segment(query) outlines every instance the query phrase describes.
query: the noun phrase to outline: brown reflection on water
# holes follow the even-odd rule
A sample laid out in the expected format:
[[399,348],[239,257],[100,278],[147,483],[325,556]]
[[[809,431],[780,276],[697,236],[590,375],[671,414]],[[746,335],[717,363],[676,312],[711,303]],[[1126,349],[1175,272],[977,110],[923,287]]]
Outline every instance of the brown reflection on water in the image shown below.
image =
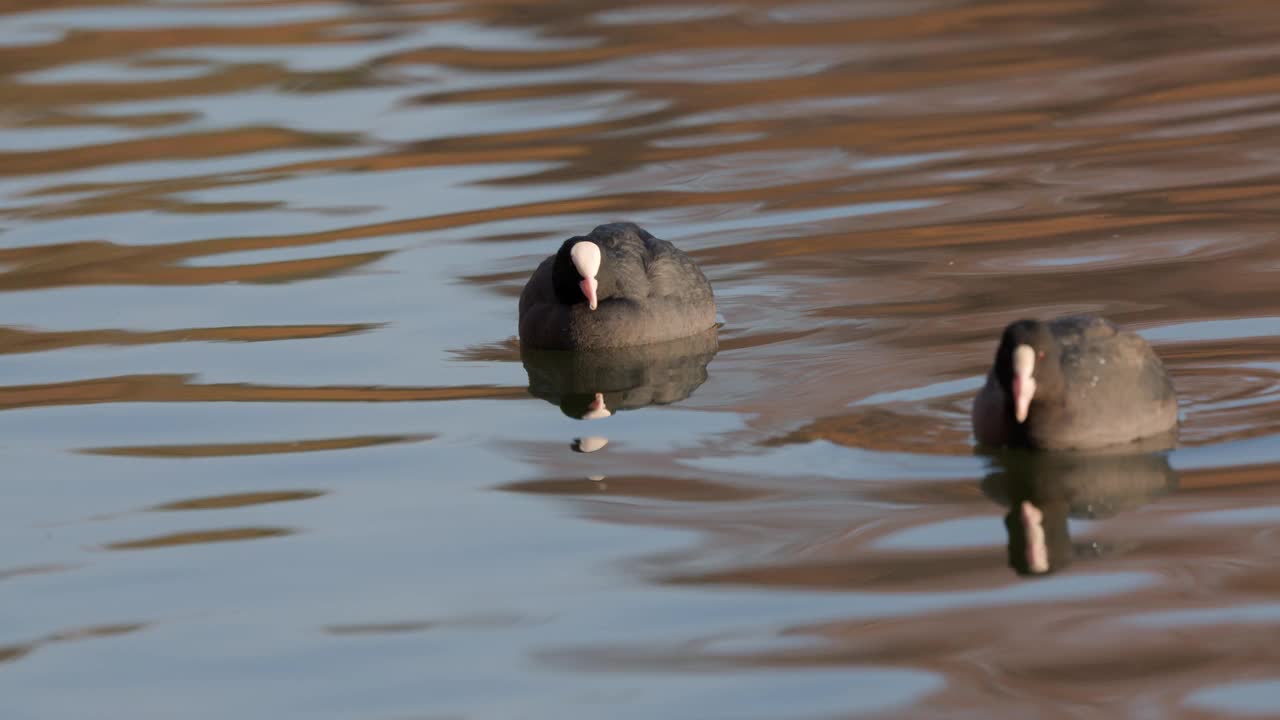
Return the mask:
[[[144,158],[151,160],[177,160],[207,158],[213,155],[229,155],[333,145],[324,138],[315,139],[287,130],[263,129],[241,130],[212,133],[194,133],[176,137],[117,142],[107,145],[69,150],[49,150],[40,152],[0,153],[1,174],[20,176],[77,170],[121,164]],[[51,213],[45,217],[56,217],[60,214],[93,214],[134,210],[160,206],[175,207],[163,197],[139,197],[135,195],[115,195],[114,201],[69,208],[62,213]],[[81,185],[55,186],[51,192],[83,191],[95,188]],[[183,188],[170,185],[170,190]]]
[[984,548],[979,550],[953,551],[936,551],[914,557],[904,557],[898,553],[879,555],[865,551],[859,553],[856,562],[847,559],[808,563],[791,563],[777,566],[735,569],[721,572],[672,577],[668,581],[679,585],[755,587],[765,589],[796,589],[838,591],[907,592],[919,590],[962,589],[984,589],[1000,583],[1002,571],[993,563],[990,551]]
[[273,527],[237,527],[172,533],[150,537],[107,543],[104,548],[110,550],[143,550],[202,544],[234,542],[282,537],[295,533],[293,529]]
[[432,435],[413,436],[372,436],[261,443],[242,443],[87,448],[80,451],[87,454],[126,457],[161,458],[207,458],[298,453],[364,448],[403,443],[421,442],[432,439]]
[[576,496],[596,494],[618,497],[644,498],[676,502],[731,502],[757,499],[767,496],[765,492],[719,484],[692,478],[680,478],[664,476],[610,476],[603,480],[581,479],[545,479],[529,481],[503,486],[504,490],[537,494]]
[[970,434],[963,424],[968,418],[957,418],[950,422],[937,411],[929,414],[903,412],[881,407],[873,406],[841,415],[825,417],[781,437],[767,440],[762,444],[767,447],[791,444],[802,444],[822,440],[842,445],[886,452],[925,452],[956,455],[967,454],[971,449]]
[[44,565],[36,565],[0,570],[0,581],[27,576],[61,572],[73,569],[71,566],[63,565],[46,564]]
[[[144,247],[117,245],[113,243],[82,243],[70,246],[60,245],[11,251],[0,250],[0,264],[8,268],[0,277],[0,290],[28,290],[77,285],[198,285],[233,282],[280,282],[326,276],[348,271],[373,263],[387,256],[385,251],[275,262],[211,267],[188,267],[179,265],[181,261],[197,256],[191,244]],[[227,252],[241,249],[247,243],[230,241],[222,244],[228,250],[220,250],[201,243],[198,254]],[[287,247],[297,243],[281,242],[266,247]]]
[[1280,486],[1280,463],[1266,463],[1207,470],[1191,470],[1182,475],[1181,486],[1184,492],[1207,491],[1216,494],[1227,493],[1234,490],[1246,496],[1260,489]]
[[326,494],[319,491],[304,490],[294,491],[255,492],[186,499],[154,506],[150,509],[156,511],[177,511],[229,509],[284,502],[290,502],[313,499]]
[[473,616],[436,620],[408,620],[388,622],[344,624],[335,624],[323,628],[326,633],[336,636],[370,636],[411,634],[440,629],[500,629],[515,626],[526,622],[524,618],[501,615],[477,615]]
[[353,324],[349,325],[285,326],[254,326],[199,328],[150,332],[115,329],[58,332],[38,331],[16,328],[0,328],[0,354],[37,352],[96,345],[125,346],[180,342],[258,342],[278,340],[297,340],[340,336],[372,330],[376,326],[370,325]]
[[236,383],[222,384],[196,384],[190,382],[191,377],[179,375],[150,375],[106,378],[54,384],[0,387],[0,409],[121,402],[420,402],[477,399],[522,399],[527,396],[525,387],[495,387],[491,386],[418,388],[324,386],[320,387],[260,386]]
[[38,649],[56,643],[75,642],[88,639],[115,637],[135,633],[147,628],[150,623],[132,623],[92,626],[57,632],[30,642],[5,646],[0,646],[0,663],[10,662],[27,656]]

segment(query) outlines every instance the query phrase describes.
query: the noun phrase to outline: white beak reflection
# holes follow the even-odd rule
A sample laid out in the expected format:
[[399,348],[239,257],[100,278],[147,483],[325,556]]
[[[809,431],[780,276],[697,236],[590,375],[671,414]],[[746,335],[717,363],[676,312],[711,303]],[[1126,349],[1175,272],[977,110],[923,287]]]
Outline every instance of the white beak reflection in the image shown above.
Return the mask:
[[599,436],[587,436],[575,439],[573,445],[573,449],[578,452],[585,453],[591,453],[599,450],[605,447],[609,442],[607,438]]

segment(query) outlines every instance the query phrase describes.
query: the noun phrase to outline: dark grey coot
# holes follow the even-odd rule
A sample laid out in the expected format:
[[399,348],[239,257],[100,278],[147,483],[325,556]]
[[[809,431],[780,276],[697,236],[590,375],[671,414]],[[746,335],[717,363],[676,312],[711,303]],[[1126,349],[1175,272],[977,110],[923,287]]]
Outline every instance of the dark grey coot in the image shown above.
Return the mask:
[[519,336],[523,347],[562,350],[584,350],[636,346],[688,337],[710,329],[715,323],[715,304],[711,286],[696,264],[683,252],[632,223],[617,223],[598,226],[588,235],[568,238],[556,253],[540,263],[521,294],[519,305]]
[[1175,433],[1178,421],[1178,406],[1174,389],[1158,356],[1145,340],[1135,334],[1120,330],[1107,320],[1092,316],[1067,316],[1048,321],[1022,320],[1006,326],[985,384],[974,400],[972,422],[975,436],[980,445],[1049,449],[1090,449],[1130,443],[1140,439]]

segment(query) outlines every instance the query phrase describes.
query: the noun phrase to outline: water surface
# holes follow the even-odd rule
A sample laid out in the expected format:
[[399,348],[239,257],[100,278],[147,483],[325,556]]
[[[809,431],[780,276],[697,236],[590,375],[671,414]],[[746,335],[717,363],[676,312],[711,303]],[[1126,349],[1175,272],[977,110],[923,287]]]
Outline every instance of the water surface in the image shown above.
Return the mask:
[[[1218,717],[1280,708],[1275,644],[1280,466],[1280,14],[1270,1],[928,0],[671,4],[531,1],[54,0],[0,3],[0,454],[6,473],[0,523],[0,689],[7,718],[608,718],[1027,717],[1055,707],[1063,716]],[[1149,337],[1168,364],[1183,404],[1181,446],[1156,464],[1047,471],[1041,485],[1013,482],[971,448],[967,412],[1001,326],[1018,316],[1099,311]],[[690,251],[714,283],[723,325],[714,349],[686,362],[648,361],[621,373],[531,365],[514,340],[516,298],[531,269],[566,237],[625,218]],[[1016,571],[1017,507],[1037,501],[1054,574],[1033,578]],[[582,453],[586,436],[609,444]]]

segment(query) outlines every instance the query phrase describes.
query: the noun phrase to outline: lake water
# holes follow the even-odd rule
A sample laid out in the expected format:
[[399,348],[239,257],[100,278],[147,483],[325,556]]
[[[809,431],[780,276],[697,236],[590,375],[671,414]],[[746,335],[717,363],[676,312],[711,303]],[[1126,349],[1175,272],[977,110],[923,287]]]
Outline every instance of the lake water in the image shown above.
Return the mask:
[[[730,0],[697,4],[602,1],[18,0],[0,3],[0,591],[0,714],[7,719],[839,718],[1214,717],[1276,713],[1280,700],[1280,227],[1280,9],[1273,1]],[[1151,339],[1171,370],[1183,409],[1180,447],[1149,462],[1048,468],[1028,486],[972,451],[967,408],[1008,320],[1078,311],[1099,312]],[[525,367],[516,340],[516,297],[533,267],[565,238],[625,218],[693,254],[715,286],[721,320],[717,349],[684,361],[645,360],[599,387],[567,387],[585,370]],[[1018,502],[1039,504],[1052,574],[1016,573]],[[613,415],[584,421],[596,390]]]

